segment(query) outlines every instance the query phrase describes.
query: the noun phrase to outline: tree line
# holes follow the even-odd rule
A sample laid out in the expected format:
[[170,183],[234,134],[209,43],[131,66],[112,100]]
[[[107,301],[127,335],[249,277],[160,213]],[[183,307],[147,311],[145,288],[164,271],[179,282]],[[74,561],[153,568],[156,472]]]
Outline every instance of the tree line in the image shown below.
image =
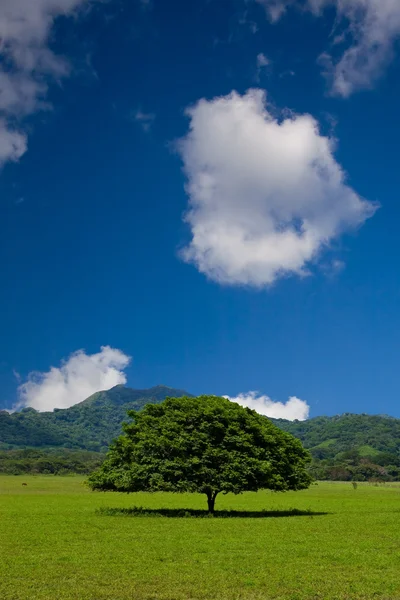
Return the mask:
[[[11,414],[0,410],[0,472],[28,472],[40,468],[52,473],[70,472],[91,473],[93,461],[102,462],[112,440],[120,436],[123,421],[127,420],[127,412],[132,409],[139,411],[149,404],[157,405],[170,393],[182,394],[183,392],[160,387],[142,391],[118,386],[110,391],[98,393],[82,403],[67,409],[57,410],[52,413],[40,413],[30,408]],[[283,430],[300,440],[305,448],[311,452],[312,460],[308,468],[314,478],[324,480],[366,481],[371,480],[400,481],[400,420],[383,415],[378,416],[346,414],[332,417],[316,417],[303,422],[267,419]],[[41,450],[37,466],[31,453],[31,458],[14,452],[25,448]],[[72,460],[74,450],[79,453],[79,461]]]
[[105,457],[103,454],[81,450],[57,449],[49,449],[43,450],[31,448],[32,449],[0,450],[0,473],[13,475],[36,474],[62,475],[77,474],[88,475],[101,465]]

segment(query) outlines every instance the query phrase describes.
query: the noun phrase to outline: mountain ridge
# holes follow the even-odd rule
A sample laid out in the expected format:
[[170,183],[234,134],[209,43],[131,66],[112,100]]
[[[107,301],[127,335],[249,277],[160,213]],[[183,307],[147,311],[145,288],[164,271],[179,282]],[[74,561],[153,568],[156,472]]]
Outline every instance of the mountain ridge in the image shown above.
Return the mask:
[[191,394],[183,390],[160,385],[145,390],[136,390],[122,385],[118,385],[108,390],[97,392],[74,406],[64,409],[57,408],[50,412],[39,412],[32,408],[25,408],[18,412],[10,413],[6,411],[0,411],[0,448],[35,447],[39,448],[50,447],[60,447],[82,449],[101,452],[106,451],[109,444],[120,433],[122,422],[127,420],[127,410],[140,410],[147,402],[159,403],[169,396],[191,396]]
[[[148,389],[137,390],[120,385],[108,390],[98,392],[68,409],[56,409],[52,412],[40,413],[31,408],[26,408],[17,413],[0,412],[0,450],[9,450],[23,448],[36,448],[47,449],[62,448],[104,453],[112,440],[120,434],[122,423],[128,419],[127,410],[139,410],[149,403],[159,403],[169,396],[192,396],[187,391],[160,385]],[[389,416],[346,413],[340,415],[314,417],[305,421],[289,421],[281,419],[271,419],[278,427],[300,439],[304,446],[310,450],[316,475],[320,478],[351,477],[354,468],[376,476],[382,474],[382,469],[390,468],[390,477],[400,477],[400,419]]]

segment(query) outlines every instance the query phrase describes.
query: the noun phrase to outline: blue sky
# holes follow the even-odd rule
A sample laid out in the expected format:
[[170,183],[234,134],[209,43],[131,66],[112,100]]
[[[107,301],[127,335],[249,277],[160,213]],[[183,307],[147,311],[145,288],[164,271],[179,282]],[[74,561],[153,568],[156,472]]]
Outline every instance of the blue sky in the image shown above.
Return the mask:
[[0,35],[4,40],[0,68],[1,314],[0,406],[11,408],[16,402],[46,409],[73,404],[95,391],[122,382],[138,389],[162,383],[197,393],[227,394],[270,414],[305,417],[305,404],[273,405],[295,397],[307,404],[311,416],[349,412],[386,413],[400,417],[397,399],[400,325],[398,164],[400,68],[399,53],[400,11],[391,0],[317,0],[283,2],[267,0],[126,1],[38,0],[33,8],[27,0],[10,1],[0,8]]

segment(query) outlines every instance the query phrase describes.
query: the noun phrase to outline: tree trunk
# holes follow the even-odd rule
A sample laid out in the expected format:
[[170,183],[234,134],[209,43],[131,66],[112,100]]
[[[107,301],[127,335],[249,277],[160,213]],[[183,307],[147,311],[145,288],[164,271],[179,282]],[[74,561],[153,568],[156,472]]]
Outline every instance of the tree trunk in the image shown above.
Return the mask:
[[216,490],[215,492],[209,491],[211,492],[207,492],[208,511],[210,514],[214,514],[215,500],[217,496],[218,492]]

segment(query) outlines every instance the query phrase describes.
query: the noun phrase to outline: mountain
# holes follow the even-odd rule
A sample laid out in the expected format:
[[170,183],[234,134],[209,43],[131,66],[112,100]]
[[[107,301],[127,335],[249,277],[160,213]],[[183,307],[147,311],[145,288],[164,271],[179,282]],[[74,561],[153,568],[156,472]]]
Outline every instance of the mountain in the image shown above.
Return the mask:
[[132,409],[139,410],[147,403],[161,403],[167,396],[178,397],[190,394],[182,390],[162,386],[158,386],[145,390],[135,390],[119,385],[109,390],[96,393],[82,402],[67,409],[56,409],[52,412],[44,412],[40,413],[30,407],[11,414],[5,411],[0,411],[0,449],[23,447],[53,447],[76,448],[94,451],[106,451],[110,441],[120,434],[122,421],[127,420],[127,411]]
[[300,439],[305,447],[309,449],[313,458],[311,470],[316,479],[349,480],[362,481],[369,480],[400,481],[400,420],[388,416],[360,414],[345,414],[340,416],[328,417],[317,417],[304,422],[275,421],[276,425]]
[[385,415],[374,416],[365,414],[348,414],[338,416],[328,417],[317,417],[301,422],[297,421],[291,422],[283,420],[274,420],[276,425],[300,439],[305,447],[311,450],[312,455],[318,460],[340,458],[342,454],[356,449],[363,456],[375,456],[379,453],[392,453],[400,456],[400,419],[393,418]]
[[[133,390],[120,385],[106,391],[98,392],[79,404],[67,409],[57,409],[53,412],[40,413],[30,407],[16,413],[0,412],[0,451],[6,452],[13,451],[12,461],[19,461],[37,455],[14,452],[23,448],[34,448],[53,452],[51,463],[55,462],[55,449],[79,452],[105,452],[110,442],[121,433],[121,423],[128,418],[126,413],[130,409],[139,410],[148,403],[160,403],[168,396],[191,396],[186,391],[161,386],[157,386],[147,390]],[[271,419],[277,426],[300,439],[305,447],[310,449],[313,459],[312,470],[317,479],[400,479],[400,420],[383,415],[375,416],[368,415],[345,414],[331,417],[318,417],[302,422]],[[93,461],[93,457],[88,455],[74,455],[70,453],[61,459],[66,463]],[[11,454],[2,458],[7,461]]]

